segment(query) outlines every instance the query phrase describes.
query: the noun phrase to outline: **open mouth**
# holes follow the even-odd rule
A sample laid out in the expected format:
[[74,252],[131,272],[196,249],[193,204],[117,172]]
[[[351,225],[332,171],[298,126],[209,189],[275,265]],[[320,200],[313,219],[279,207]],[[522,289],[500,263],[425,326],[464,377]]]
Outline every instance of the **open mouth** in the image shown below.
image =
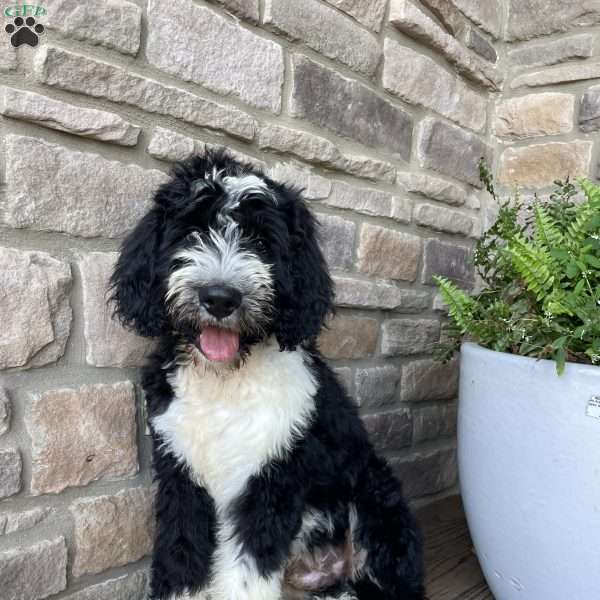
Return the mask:
[[236,356],[239,350],[240,342],[240,336],[238,332],[229,329],[212,326],[205,326],[197,338],[197,344],[202,352],[208,360],[218,362],[228,362],[233,360]]

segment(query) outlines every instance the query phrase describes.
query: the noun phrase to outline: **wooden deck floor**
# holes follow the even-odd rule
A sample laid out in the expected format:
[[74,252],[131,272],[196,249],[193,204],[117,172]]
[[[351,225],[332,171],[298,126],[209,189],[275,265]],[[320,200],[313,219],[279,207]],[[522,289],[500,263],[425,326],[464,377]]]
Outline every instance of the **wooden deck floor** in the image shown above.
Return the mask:
[[472,549],[472,545],[464,516],[460,499],[455,496],[430,505],[418,511],[417,516],[425,536],[427,576],[427,591],[429,600],[495,600],[485,582],[476,557]]

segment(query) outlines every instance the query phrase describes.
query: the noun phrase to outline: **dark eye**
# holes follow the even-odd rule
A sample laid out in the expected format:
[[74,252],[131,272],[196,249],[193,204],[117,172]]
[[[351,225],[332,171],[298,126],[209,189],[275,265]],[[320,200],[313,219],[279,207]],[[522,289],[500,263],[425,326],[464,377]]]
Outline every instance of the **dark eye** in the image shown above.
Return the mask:
[[258,251],[260,252],[264,252],[266,251],[266,247],[265,243],[261,240],[257,240],[255,245]]

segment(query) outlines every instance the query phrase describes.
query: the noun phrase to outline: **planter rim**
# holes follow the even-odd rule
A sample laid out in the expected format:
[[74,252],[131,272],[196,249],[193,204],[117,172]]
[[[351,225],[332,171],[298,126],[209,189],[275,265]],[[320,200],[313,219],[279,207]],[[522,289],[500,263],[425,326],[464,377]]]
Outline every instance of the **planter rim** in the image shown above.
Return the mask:
[[[506,360],[510,360],[528,362],[532,364],[552,365],[554,369],[556,364],[553,360],[531,357],[488,349],[475,342],[461,342],[461,353],[463,349],[473,352],[494,354],[503,356]],[[600,365],[594,365],[583,363],[566,362],[565,374],[574,369],[587,371],[596,373],[600,373]],[[564,375],[557,374],[558,377],[563,377]]]

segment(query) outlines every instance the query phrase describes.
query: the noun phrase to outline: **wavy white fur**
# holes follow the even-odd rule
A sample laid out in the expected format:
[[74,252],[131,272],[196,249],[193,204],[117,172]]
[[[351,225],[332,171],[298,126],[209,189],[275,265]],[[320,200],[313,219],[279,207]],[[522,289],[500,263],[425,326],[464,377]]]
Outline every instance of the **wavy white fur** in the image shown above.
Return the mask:
[[203,485],[215,500],[219,523],[218,540],[209,595],[212,600],[277,600],[281,592],[281,574],[275,574],[267,579],[260,576],[253,559],[244,553],[226,517],[227,508],[244,490],[250,477],[258,473],[269,462],[285,455],[309,425],[314,409],[314,397],[317,387],[302,349],[283,353],[275,339],[255,348],[243,368],[229,373],[227,377],[208,371],[200,371],[191,364],[179,366],[170,379],[175,398],[164,413],[153,418],[153,425],[166,447],[181,461],[187,465],[196,480]]

